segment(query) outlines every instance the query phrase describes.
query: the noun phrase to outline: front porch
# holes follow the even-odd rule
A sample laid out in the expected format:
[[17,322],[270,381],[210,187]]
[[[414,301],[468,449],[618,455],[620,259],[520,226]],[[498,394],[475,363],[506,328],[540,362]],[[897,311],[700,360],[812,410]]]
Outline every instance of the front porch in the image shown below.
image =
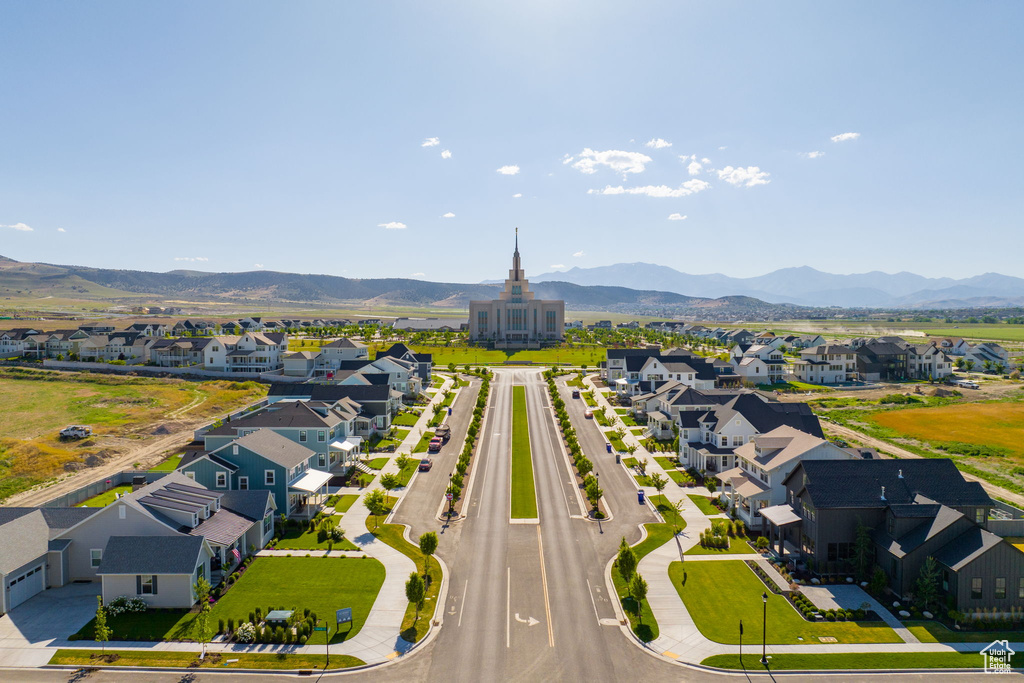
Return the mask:
[[802,524],[802,519],[789,504],[782,504],[760,509],[760,516],[767,522],[767,531],[765,535],[769,540],[771,550],[780,560],[795,559],[801,557],[800,549],[786,539],[789,529],[798,530]]
[[327,484],[333,475],[329,472],[314,470],[307,470],[288,485],[288,518],[308,520],[315,516],[322,508],[327,496]]

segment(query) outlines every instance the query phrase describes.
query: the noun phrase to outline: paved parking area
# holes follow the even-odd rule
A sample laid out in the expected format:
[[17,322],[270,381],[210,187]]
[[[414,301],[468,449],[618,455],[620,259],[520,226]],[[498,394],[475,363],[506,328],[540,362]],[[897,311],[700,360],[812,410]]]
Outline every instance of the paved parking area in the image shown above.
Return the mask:
[[46,590],[34,597],[0,618],[0,667],[23,666],[39,666],[48,662],[52,653],[46,649],[55,641],[64,641],[92,618],[96,610],[96,596],[101,588],[99,583],[85,584],[72,584],[59,588]]

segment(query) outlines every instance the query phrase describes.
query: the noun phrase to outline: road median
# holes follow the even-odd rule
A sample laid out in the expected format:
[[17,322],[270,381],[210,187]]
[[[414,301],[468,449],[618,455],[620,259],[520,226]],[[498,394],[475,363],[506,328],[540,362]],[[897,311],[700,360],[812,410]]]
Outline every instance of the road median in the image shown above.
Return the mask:
[[530,441],[525,386],[513,386],[511,456],[511,476],[510,517],[512,523],[539,523],[539,518]]

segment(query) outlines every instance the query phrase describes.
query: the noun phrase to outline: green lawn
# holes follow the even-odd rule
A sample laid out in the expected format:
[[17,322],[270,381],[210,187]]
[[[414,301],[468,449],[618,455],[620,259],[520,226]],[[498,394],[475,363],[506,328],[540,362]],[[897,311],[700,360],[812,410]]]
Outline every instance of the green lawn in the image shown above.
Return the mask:
[[542,366],[549,366],[555,363],[577,365],[585,364],[593,368],[606,358],[605,348],[596,346],[556,347],[534,350],[505,351],[498,349],[464,346],[416,345],[411,347],[415,353],[429,353],[433,355],[434,367],[446,367],[450,362],[457,365],[502,364],[508,362],[528,362]]
[[687,497],[692,501],[703,514],[708,515],[712,515],[721,514],[721,511],[710,502],[710,499],[704,496],[689,494]]
[[150,471],[159,472],[167,472],[174,471],[178,466],[183,455],[177,455],[169,458],[160,463],[151,469]]
[[683,486],[692,480],[689,474],[683,471],[676,469],[676,464],[674,460],[663,456],[655,456],[654,459],[665,471],[667,475],[679,486]]
[[609,431],[604,433],[613,447],[613,451],[622,452],[626,452],[626,447],[623,441],[617,436]]
[[410,412],[404,412],[392,418],[392,426],[406,426],[410,427],[415,426],[420,416],[417,414]]
[[650,497],[653,504],[654,503],[657,510],[662,516],[666,523],[672,526],[677,526],[681,530],[686,528],[686,521],[680,516],[664,494]]
[[743,554],[757,554],[757,550],[749,545],[744,538],[738,537],[730,537],[730,546],[728,549],[706,548],[697,545],[685,552],[684,555],[720,555]]
[[344,495],[338,496],[333,506],[336,512],[340,514],[346,513],[359,497],[359,494],[348,494]]
[[635,427],[628,430],[637,437],[642,436],[646,431],[646,427]]
[[[329,541],[318,541],[318,531],[308,532],[305,525],[300,527],[288,526],[283,536],[278,540],[277,548],[284,550],[327,550]],[[347,539],[333,543],[333,548],[339,550],[356,550],[360,548]],[[339,527],[343,516],[336,515],[332,518]],[[355,498],[358,496],[345,496]]]
[[[106,650],[107,655],[118,655],[117,659],[109,663],[92,657],[100,653],[88,650],[62,649],[56,651],[48,665],[100,667],[134,666],[172,668],[180,667],[266,669],[323,669],[327,662],[326,655],[303,655],[279,653],[209,653],[205,661],[200,663],[197,652],[134,650]],[[331,659],[331,669],[362,666],[366,663],[354,657],[345,655],[333,655]]]
[[1024,631],[959,631],[951,630],[939,622],[928,620],[903,622],[921,642],[941,642],[945,643],[960,642],[980,642],[987,643],[1001,639],[1005,639],[1011,642],[1024,642]]
[[606,428],[611,426],[610,422],[605,416],[602,410],[593,410],[593,416],[600,426]]
[[597,407],[597,402],[595,398],[588,392],[581,394],[584,401],[588,407],[593,408]]
[[[649,642],[657,638],[660,632],[655,618],[647,600],[643,600],[641,617],[637,618],[636,601],[627,595],[625,582],[613,565],[612,572],[613,583],[625,613],[630,622],[631,628],[636,635],[644,642]],[[637,563],[650,552],[671,540],[674,536],[673,528],[669,524],[657,523],[644,524],[647,531],[647,536],[643,541],[632,547],[637,559]]]
[[[739,643],[738,620],[744,621],[747,642],[760,641],[763,606],[761,596],[766,590],[764,585],[743,561],[722,561],[718,562],[673,562],[669,568],[669,576],[702,634],[715,642],[733,644]],[[775,644],[820,644],[819,637],[834,637],[841,643],[902,642],[895,632],[882,622],[807,622],[782,596],[768,592],[767,614],[768,642]],[[728,618],[721,617],[727,612]]]
[[416,458],[411,458],[409,463],[402,469],[398,472],[399,486],[402,487],[408,486],[411,479],[417,470],[419,465],[420,459]]
[[[179,609],[158,609],[140,613],[129,613],[108,617],[108,626],[111,630],[111,640],[136,640],[140,641],[185,640],[189,639],[189,629],[191,618],[187,610]],[[69,636],[69,640],[94,640],[94,618],[80,628],[76,633]]]
[[383,469],[390,459],[389,457],[379,457],[368,461],[367,464],[370,468],[375,470],[379,470]]
[[538,518],[538,513],[529,432],[525,388],[521,386],[513,386],[513,395],[511,477],[511,518]]
[[[423,609],[418,612],[413,604],[409,603],[403,620],[401,634],[404,639],[410,642],[417,642],[425,636],[429,629],[437,604],[438,595],[442,582],[442,573],[438,560],[431,558],[427,564],[428,572],[427,588]],[[370,518],[367,518],[367,530],[386,544],[398,550],[411,559],[421,572],[424,567],[425,557],[418,547],[407,542],[403,535],[403,525],[385,524],[374,530],[370,525]]]
[[[782,654],[769,656],[769,668],[774,671],[793,670],[892,669],[937,669],[980,668],[984,666],[984,657],[977,653],[939,652],[923,653],[854,653]],[[702,660],[701,665],[725,669],[745,669],[752,672],[761,672],[765,669],[760,663],[760,653],[744,654],[742,667],[738,655],[716,655]],[[1016,669],[1024,665],[1024,654],[1017,654],[1012,659],[1012,664]],[[757,650],[756,644],[749,640],[753,650]]]
[[116,499],[115,494],[123,495],[132,491],[132,485],[119,485],[105,492],[87,500],[76,507],[104,507],[112,502]]
[[429,430],[424,432],[413,450],[413,453],[426,453],[428,450],[430,440],[434,437],[434,432]]
[[633,416],[627,414],[623,414],[619,416],[621,420],[627,427],[635,427],[640,425]]

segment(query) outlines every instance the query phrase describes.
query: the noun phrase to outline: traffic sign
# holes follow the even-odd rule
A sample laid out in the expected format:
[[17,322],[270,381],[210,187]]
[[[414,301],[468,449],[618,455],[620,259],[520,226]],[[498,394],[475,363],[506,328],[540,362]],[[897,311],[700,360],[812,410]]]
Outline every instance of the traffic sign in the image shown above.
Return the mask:
[[445,498],[446,496],[446,500],[450,501],[453,500],[453,494],[451,493],[446,493]]

